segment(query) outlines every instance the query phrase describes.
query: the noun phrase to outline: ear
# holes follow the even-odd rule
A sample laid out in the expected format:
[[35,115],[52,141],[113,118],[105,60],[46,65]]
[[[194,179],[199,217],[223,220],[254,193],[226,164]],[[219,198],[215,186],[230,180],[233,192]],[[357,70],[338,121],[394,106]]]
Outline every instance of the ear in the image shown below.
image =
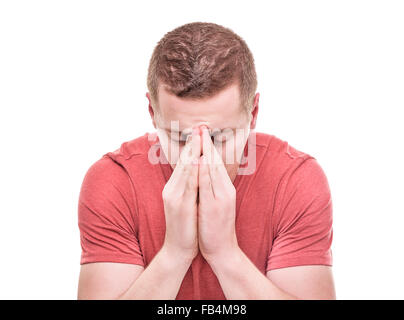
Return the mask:
[[256,93],[253,104],[253,107],[251,113],[252,118],[250,124],[250,129],[255,129],[256,125],[257,118],[259,107],[259,93]]
[[151,100],[149,92],[146,92],[146,96],[149,102],[148,108],[150,116],[151,116],[152,121],[154,128],[156,128],[156,124],[155,117],[154,109],[153,109]]

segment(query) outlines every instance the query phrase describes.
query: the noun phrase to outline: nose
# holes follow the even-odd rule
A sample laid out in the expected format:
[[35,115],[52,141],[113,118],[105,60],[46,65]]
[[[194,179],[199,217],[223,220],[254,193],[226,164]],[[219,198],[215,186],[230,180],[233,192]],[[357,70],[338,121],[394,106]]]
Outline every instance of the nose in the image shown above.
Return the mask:
[[205,125],[200,125],[193,128],[194,133],[199,135],[202,136],[202,130],[205,128],[209,130],[209,128]]
[[203,129],[207,129],[209,132],[209,129],[207,125],[201,125],[199,126],[200,134],[201,135],[202,135],[202,131]]
[[[203,129],[207,129],[209,132],[209,134],[211,134],[211,131],[208,126],[203,124],[204,125],[200,125],[198,128],[199,130],[199,134],[202,139],[202,131]],[[212,135],[210,135],[211,141],[212,139],[212,143],[214,143],[214,136]]]

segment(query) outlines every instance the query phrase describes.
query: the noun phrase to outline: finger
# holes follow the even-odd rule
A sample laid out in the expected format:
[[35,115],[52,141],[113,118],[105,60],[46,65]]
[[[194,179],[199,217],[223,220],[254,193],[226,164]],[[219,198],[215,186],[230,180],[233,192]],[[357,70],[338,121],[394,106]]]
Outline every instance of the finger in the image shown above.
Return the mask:
[[191,136],[188,136],[186,143],[182,150],[176,165],[174,169],[170,178],[170,181],[175,187],[178,192],[184,192],[186,185],[188,175],[189,176],[191,168],[190,164],[191,162],[192,147]]
[[209,166],[206,159],[205,155],[200,156],[199,167],[199,186],[198,184],[199,191],[199,195],[200,201],[206,200],[210,200],[214,199],[214,193],[212,188],[210,176],[209,171]]
[[199,158],[201,154],[201,141],[198,128],[194,128],[192,132],[192,143],[191,141],[192,147],[191,149],[190,162],[185,165],[190,167],[188,171],[189,173],[188,177],[186,177],[187,181],[185,191],[187,193],[191,192],[196,197],[198,189],[198,182]]
[[206,126],[202,126],[201,128],[202,144],[202,152],[206,160],[210,165],[213,161],[212,154],[212,143],[209,131]]
[[224,168],[224,164],[222,158],[212,141],[210,136],[209,131],[204,125],[202,128],[202,135],[203,143],[202,141],[203,149],[203,154],[207,156],[209,164],[220,165]]
[[213,190],[214,194],[218,194],[224,187],[226,187],[229,182],[230,178],[229,177],[221,156],[212,142],[207,128],[205,126],[202,130],[202,137],[203,155],[207,157],[209,171]]
[[197,128],[193,128],[192,133],[192,160],[197,159],[198,161],[198,163],[202,152],[202,147],[201,142],[200,129],[196,127]]

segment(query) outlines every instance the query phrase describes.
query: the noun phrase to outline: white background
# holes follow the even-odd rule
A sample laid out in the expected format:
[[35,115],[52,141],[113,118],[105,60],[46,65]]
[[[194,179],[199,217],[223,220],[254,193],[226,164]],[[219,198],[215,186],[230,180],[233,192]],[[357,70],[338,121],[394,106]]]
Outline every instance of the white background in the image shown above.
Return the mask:
[[316,157],[329,179],[334,205],[334,272],[338,299],[404,299],[403,250],[404,239],[403,166],[404,51],[404,3],[400,1],[204,1],[199,2],[181,1],[85,1],[0,1],[0,162],[0,299],[75,299],[79,272],[80,246],[77,222],[77,203],[81,182],[89,166],[107,152],[117,149],[121,143],[153,130],[147,109],[146,88],[147,67],[154,46],[165,33],[185,23],[198,21],[213,22],[229,27],[246,40],[255,58],[261,97],[257,131],[274,134],[298,149]]

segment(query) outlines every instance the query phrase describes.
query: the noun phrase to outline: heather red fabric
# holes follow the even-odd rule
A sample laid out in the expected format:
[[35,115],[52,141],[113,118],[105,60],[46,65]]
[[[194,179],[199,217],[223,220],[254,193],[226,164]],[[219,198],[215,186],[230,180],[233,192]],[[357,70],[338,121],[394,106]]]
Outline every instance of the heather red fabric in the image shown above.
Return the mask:
[[[301,265],[332,265],[332,202],[328,181],[322,169],[315,158],[294,148],[276,136],[262,133],[256,133],[256,171],[250,175],[238,175],[233,183],[237,191],[236,216],[236,232],[239,246],[264,275],[268,270]],[[142,265],[146,268],[163,244],[165,232],[165,218],[161,193],[173,170],[169,164],[153,164],[147,159],[151,146],[159,145],[157,136],[147,133],[140,137],[122,144],[118,150],[106,154],[89,168],[81,187],[78,210],[78,220],[82,250],[81,264],[97,262],[112,262]],[[209,265],[199,253],[186,273],[176,299],[226,299],[217,278]]]

